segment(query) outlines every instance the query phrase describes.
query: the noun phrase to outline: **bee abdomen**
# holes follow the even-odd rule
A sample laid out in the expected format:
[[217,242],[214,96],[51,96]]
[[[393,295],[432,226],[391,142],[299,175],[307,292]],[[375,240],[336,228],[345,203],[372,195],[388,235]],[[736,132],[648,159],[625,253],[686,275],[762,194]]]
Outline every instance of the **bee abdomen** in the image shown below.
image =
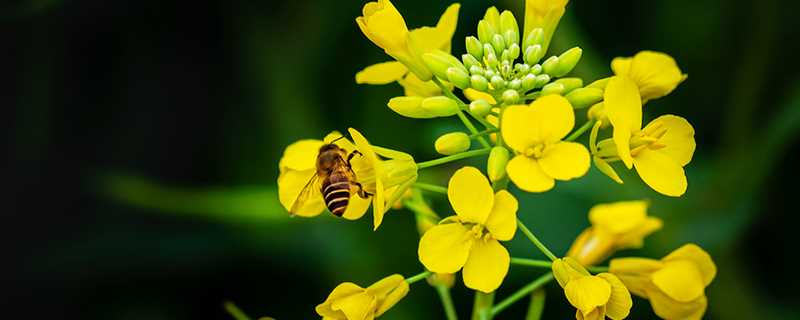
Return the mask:
[[342,216],[348,205],[350,196],[350,181],[345,177],[337,177],[336,175],[332,175],[322,184],[322,192],[326,206],[330,212],[337,216]]

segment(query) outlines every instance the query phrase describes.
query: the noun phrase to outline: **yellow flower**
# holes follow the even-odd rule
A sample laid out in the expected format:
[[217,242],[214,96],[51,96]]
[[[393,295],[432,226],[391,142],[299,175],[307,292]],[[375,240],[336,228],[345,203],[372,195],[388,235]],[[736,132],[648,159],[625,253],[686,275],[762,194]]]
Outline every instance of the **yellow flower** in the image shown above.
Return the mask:
[[[363,155],[353,157],[351,163],[357,182],[361,183],[365,190],[373,195],[364,200],[354,192],[350,196],[348,206],[342,217],[351,220],[357,220],[365,214],[371,203],[373,207],[374,229],[381,224],[385,211],[392,206],[388,202],[387,194],[391,196],[404,192],[417,177],[417,168],[413,158],[405,153],[370,145],[361,133],[351,128],[349,131],[354,143],[346,139],[339,139],[342,135],[337,132],[329,133],[324,140],[307,139],[296,142],[287,147],[279,163],[280,174],[278,179],[279,199],[284,208],[290,210],[306,185],[316,173],[316,159],[321,146],[332,141],[347,152],[358,151]],[[310,217],[318,215],[325,209],[321,192],[318,188],[314,188],[307,201],[294,213],[299,216]],[[386,158],[382,160],[379,155]]]
[[544,32],[544,41],[542,45],[543,52],[547,52],[548,47],[553,34],[559,22],[565,11],[568,0],[526,0],[525,11],[524,32],[524,36],[527,37],[528,33],[537,28],[541,28]]
[[556,179],[564,181],[583,176],[587,171],[590,165],[589,153],[583,145],[573,142],[561,141],[572,129],[574,125],[574,115],[572,107],[566,99],[558,95],[549,95],[535,100],[530,106],[517,105],[507,107],[503,113],[501,123],[501,133],[505,143],[515,151],[517,155],[509,161],[506,169],[510,178],[520,189],[530,192],[542,192],[547,191],[554,187]]
[[652,51],[641,51],[633,57],[618,57],[612,60],[611,67],[615,75],[628,77],[634,81],[638,88],[643,102],[662,97],[673,91],[687,76],[681,72],[675,60],[670,56],[664,53]]
[[600,204],[593,207],[589,213],[589,219],[592,225],[580,234],[573,243],[567,255],[584,265],[593,265],[602,261],[615,251],[630,248],[638,248],[642,246],[644,237],[661,228],[663,222],[659,219],[647,216],[648,203],[644,201],[625,201],[606,204]]
[[602,320],[606,317],[616,320],[627,317],[632,306],[632,300],[628,290],[620,279],[610,273],[602,273],[593,276],[579,263],[568,256],[554,261],[552,265],[553,274],[560,285],[564,290],[566,296],[571,305],[576,306],[576,320]]
[[709,254],[695,244],[687,244],[676,250],[660,260],[641,258],[621,258],[610,260],[610,272],[618,276],[630,290],[634,294],[650,300],[653,309],[658,316],[664,319],[701,319],[707,306],[707,301],[704,290],[712,281],[716,274],[716,267]]
[[448,198],[456,214],[443,220],[440,224],[427,231],[420,241],[418,251],[419,259],[428,270],[439,273],[454,273],[463,268],[463,280],[467,287],[484,292],[492,292],[500,286],[508,271],[510,260],[509,252],[498,242],[512,239],[516,230],[516,212],[518,208],[518,202],[510,193],[504,190],[494,193],[486,177],[475,167],[465,167],[460,169],[451,177],[448,187]]
[[353,283],[348,282],[338,285],[330,294],[324,302],[316,307],[316,311],[323,319],[338,320],[370,320],[379,317],[403,298],[409,292],[409,286],[402,275],[394,274],[379,281],[366,288],[363,288]]
[[419,80],[424,82],[430,80],[432,75],[425,65],[421,58],[423,54],[436,50],[450,52],[451,46],[451,40],[456,28],[460,4],[450,5],[443,14],[435,27],[421,27],[409,31],[402,16],[389,0],[380,0],[365,4],[363,8],[363,16],[356,18],[357,23],[364,35],[397,61],[378,64],[368,67],[357,74],[356,83],[385,84],[402,79],[408,70],[414,73]]
[[[678,197],[683,194],[688,186],[683,167],[691,161],[695,149],[694,128],[683,118],[672,115],[665,115],[655,119],[642,129],[642,108],[640,96],[635,83],[627,77],[615,76],[609,80],[605,93],[605,111],[613,127],[613,139],[598,142],[596,156],[602,158],[619,159],[630,169],[634,167],[644,182],[656,191],[665,195]],[[596,138],[596,130],[593,130],[593,138]]]

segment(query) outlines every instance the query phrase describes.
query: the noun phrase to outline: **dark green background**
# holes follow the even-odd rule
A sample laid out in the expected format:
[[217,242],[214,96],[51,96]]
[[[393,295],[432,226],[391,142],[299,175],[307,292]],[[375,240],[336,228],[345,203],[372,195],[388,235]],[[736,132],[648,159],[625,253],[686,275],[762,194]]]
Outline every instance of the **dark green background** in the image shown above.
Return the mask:
[[[284,147],[297,139],[321,137],[329,131],[357,127],[374,143],[410,152],[420,160],[434,159],[433,142],[439,134],[461,128],[454,119],[417,121],[394,115],[384,103],[402,92],[399,86],[357,86],[353,75],[364,66],[389,59],[360,33],[353,19],[360,14],[362,1],[36,1],[4,1],[0,6],[0,67],[4,84],[0,91],[5,150],[2,172],[6,209],[1,210],[0,248],[5,258],[0,279],[5,315],[24,314],[26,318],[133,319],[227,319],[220,302],[230,298],[252,316],[270,315],[279,319],[314,319],[313,309],[339,282],[350,281],[366,285],[390,273],[415,274],[422,268],[416,258],[417,236],[412,217],[407,211],[391,212],[378,232],[371,232],[371,217],[350,224],[325,215],[315,219],[288,218],[276,201],[277,162]],[[663,218],[666,227],[648,239],[644,249],[620,254],[659,257],[687,242],[698,243],[712,254],[720,271],[709,289],[709,319],[797,319],[796,230],[797,133],[800,126],[797,2],[760,1],[630,0],[621,2],[572,1],[552,46],[557,52],[579,44],[585,56],[575,73],[591,81],[609,74],[609,60],[645,49],[669,52],[690,77],[671,96],[647,103],[645,121],[670,112],[687,118],[696,128],[697,151],[687,170],[690,191],[678,200],[652,193],[634,174],[624,174],[625,186],[618,186],[592,169],[585,179],[559,184],[553,193],[520,195],[522,219],[554,250],[563,253],[586,223],[586,212],[594,203],[645,198],[652,201],[651,214]],[[423,283],[415,285],[407,298],[385,315],[384,319],[439,319],[444,316],[434,291]],[[411,27],[434,24],[448,2],[395,1]],[[489,1],[463,2],[453,52],[463,53],[463,37],[472,34]],[[573,313],[557,286],[550,285],[545,318],[571,318]],[[514,267],[497,296],[501,298],[534,278],[539,270]],[[453,293],[462,319],[467,317],[473,297],[458,280]],[[533,246],[519,236],[509,244],[513,256],[541,257]],[[424,180],[441,184],[454,167],[422,172]],[[654,318],[647,302],[636,299],[632,319]],[[497,318],[520,319],[527,306],[519,303]],[[512,10],[521,21],[523,0],[495,3]],[[450,214],[446,202],[439,198],[436,205],[441,214]]]

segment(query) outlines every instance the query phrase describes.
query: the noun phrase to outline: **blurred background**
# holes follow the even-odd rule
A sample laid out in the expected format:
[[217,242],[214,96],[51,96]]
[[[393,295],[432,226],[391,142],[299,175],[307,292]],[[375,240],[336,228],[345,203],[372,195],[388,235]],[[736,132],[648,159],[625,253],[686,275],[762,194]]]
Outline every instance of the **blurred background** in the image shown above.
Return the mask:
[[[119,1],[5,0],[0,5],[0,67],[4,79],[0,97],[5,156],[1,167],[8,207],[1,211],[0,249],[3,253],[0,292],[5,314],[25,314],[27,318],[114,319],[228,319],[221,302],[231,299],[253,318],[315,319],[314,309],[339,282],[352,281],[365,286],[392,272],[412,276],[422,269],[416,255],[418,234],[408,211],[391,211],[378,231],[373,233],[370,218],[348,223],[325,214],[313,219],[290,218],[278,204],[276,191],[277,163],[284,147],[297,139],[318,138],[331,131],[357,127],[375,144],[408,151],[421,161],[436,157],[432,142],[442,133],[462,129],[456,120],[417,121],[400,117],[385,106],[389,98],[403,94],[399,85],[356,86],[353,75],[364,66],[390,59],[360,33],[354,21],[365,1]],[[690,187],[684,198],[672,199],[654,193],[633,174],[623,175],[626,185],[616,185],[593,168],[585,179],[560,184],[552,193],[520,196],[522,218],[554,251],[564,253],[575,236],[587,225],[586,214],[594,203],[649,198],[652,214],[665,220],[665,228],[647,239],[645,248],[619,254],[659,257],[687,242],[697,243],[712,253],[720,272],[707,291],[710,303],[707,319],[797,319],[796,232],[798,221],[795,184],[800,175],[797,139],[800,126],[800,84],[798,3],[783,1],[626,0],[610,2],[572,1],[555,36],[551,54],[579,44],[585,56],[575,73],[589,81],[608,76],[610,59],[648,49],[671,53],[689,77],[673,94],[647,104],[645,120],[670,112],[687,118],[696,128],[697,151],[687,169]],[[439,319],[444,317],[435,291],[422,282],[383,319]],[[522,24],[523,1],[463,1],[453,53],[464,53],[463,37],[471,35],[488,5],[512,10]],[[433,25],[449,2],[396,0],[410,27]],[[557,286],[550,285],[544,319],[571,318],[574,313]],[[514,266],[498,295],[498,300],[536,277],[542,270]],[[473,298],[458,279],[453,295],[461,317],[467,319]],[[532,245],[520,237],[509,244],[513,256],[541,257]],[[422,172],[422,180],[441,184],[456,166]],[[648,302],[636,298],[632,319],[654,319]],[[497,318],[516,319],[523,317],[528,303],[518,303]],[[436,208],[443,216],[450,213],[443,198],[437,198]]]

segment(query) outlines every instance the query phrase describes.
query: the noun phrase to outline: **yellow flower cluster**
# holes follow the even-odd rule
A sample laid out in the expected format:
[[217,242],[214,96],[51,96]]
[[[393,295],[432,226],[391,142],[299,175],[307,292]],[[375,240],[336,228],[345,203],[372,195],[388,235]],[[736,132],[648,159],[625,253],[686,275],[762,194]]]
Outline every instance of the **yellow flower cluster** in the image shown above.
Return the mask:
[[[407,153],[373,145],[358,131],[350,128],[347,136],[334,132],[321,139],[300,140],[287,147],[280,161],[278,182],[280,203],[294,215],[312,218],[326,209],[349,220],[357,220],[373,207],[373,229],[379,228],[389,208],[413,210],[420,236],[417,253],[423,272],[406,279],[399,275],[391,275],[366,288],[342,282],[315,311],[324,319],[364,320],[379,317],[409,293],[409,285],[425,278],[441,297],[448,320],[456,317],[449,291],[459,270],[465,286],[476,291],[474,315],[490,318],[555,277],[569,303],[576,308],[576,319],[625,319],[633,304],[631,293],[649,300],[657,316],[666,319],[700,319],[708,306],[705,291],[717,270],[709,255],[695,245],[687,245],[659,260],[643,258],[615,258],[608,267],[597,266],[620,250],[643,247],[644,238],[663,227],[661,219],[648,215],[649,201],[631,201],[597,204],[588,213],[589,226],[580,233],[564,257],[559,259],[518,217],[519,203],[509,187],[532,193],[542,193],[584,176],[593,165],[619,184],[623,181],[611,165],[619,161],[628,169],[634,169],[649,187],[664,195],[678,197],[689,187],[683,168],[691,161],[695,149],[694,130],[687,120],[674,115],[664,115],[644,123],[642,105],[671,93],[686,78],[673,58],[661,52],[643,51],[631,57],[618,57],[611,62],[612,76],[584,85],[583,79],[568,76],[584,54],[578,46],[548,57],[550,42],[569,1],[565,0],[526,0],[523,29],[512,12],[490,7],[478,23],[476,35],[465,38],[466,53],[458,58],[450,54],[452,38],[458,22],[459,3],[448,6],[435,26],[409,29],[403,16],[390,0],[378,0],[365,4],[355,22],[365,36],[395,60],[369,66],[356,74],[356,83],[377,84],[400,83],[405,95],[389,99],[387,106],[401,116],[418,119],[457,117],[467,130],[445,133],[432,144],[442,157],[420,163]],[[546,268],[549,272],[493,306],[494,293],[503,284],[511,265]],[[475,157],[486,157],[485,169],[464,165],[452,173],[446,187],[417,181],[420,170]],[[513,257],[503,243],[514,238],[518,229],[549,261]],[[453,213],[442,220],[427,197],[431,193],[446,196]],[[585,122],[576,126],[576,110],[587,108]],[[589,131],[588,145],[575,141]]]

